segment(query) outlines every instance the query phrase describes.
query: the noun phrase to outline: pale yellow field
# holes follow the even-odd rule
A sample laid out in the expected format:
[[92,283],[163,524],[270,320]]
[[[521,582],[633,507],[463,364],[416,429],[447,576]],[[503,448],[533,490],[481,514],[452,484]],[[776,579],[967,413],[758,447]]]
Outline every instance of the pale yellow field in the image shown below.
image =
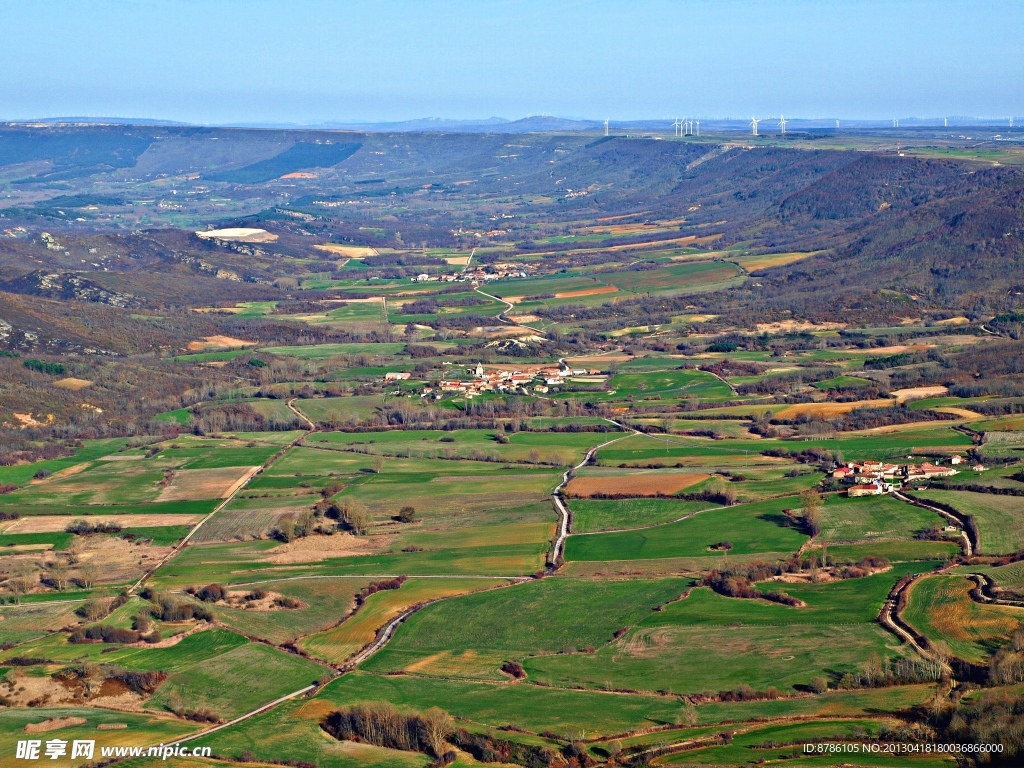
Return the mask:
[[807,403],[792,405],[775,414],[776,418],[785,420],[798,418],[803,415],[813,415],[825,418],[843,415],[859,408],[894,406],[896,401],[891,399],[878,399],[871,400],[848,402]]
[[349,246],[327,243],[329,244],[318,244],[313,246],[314,249],[338,255],[358,259],[378,255],[377,250],[371,247],[365,246]]
[[742,256],[730,260],[735,262],[747,271],[751,272],[791,264],[816,255],[822,251],[796,252]]
[[54,382],[54,385],[63,388],[68,389],[73,391],[77,391],[85,388],[91,386],[93,382],[88,380],[73,377],[70,377]]
[[182,470],[176,471],[170,482],[163,490],[157,500],[158,502],[196,500],[226,498],[243,482],[256,471],[259,467],[227,467],[223,468]]
[[255,342],[243,340],[224,335],[205,336],[202,341],[193,341],[188,344],[189,351],[200,351],[206,349],[231,348],[237,348],[255,345]]
[[65,515],[43,515],[22,517],[14,522],[4,530],[5,534],[49,533],[63,531],[74,519],[84,519],[93,526],[102,523],[116,523],[123,528],[156,527],[184,525],[190,525],[202,519],[203,515],[173,514],[132,514],[128,515],[90,515],[85,518],[75,518]]

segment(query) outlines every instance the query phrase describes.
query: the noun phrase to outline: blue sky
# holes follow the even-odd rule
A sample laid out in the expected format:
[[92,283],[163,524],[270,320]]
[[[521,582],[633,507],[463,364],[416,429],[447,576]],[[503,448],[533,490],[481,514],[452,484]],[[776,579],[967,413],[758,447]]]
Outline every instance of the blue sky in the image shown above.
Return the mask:
[[623,0],[516,0],[376,0],[372,2],[303,0],[0,0],[0,119],[81,115],[163,118],[202,123],[257,122],[384,121],[433,116],[449,118],[520,117],[533,114],[622,119],[688,116],[717,117],[784,114],[807,117],[879,118],[952,115],[1024,116],[1024,3],[1007,0]]

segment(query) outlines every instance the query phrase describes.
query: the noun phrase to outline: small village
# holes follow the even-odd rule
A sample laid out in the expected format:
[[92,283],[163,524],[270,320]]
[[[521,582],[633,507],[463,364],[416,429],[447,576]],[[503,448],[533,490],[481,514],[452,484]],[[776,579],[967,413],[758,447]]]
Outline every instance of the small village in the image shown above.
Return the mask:
[[[584,383],[603,383],[606,377],[597,369],[572,368],[558,365],[510,367],[496,367],[487,371],[479,362],[474,368],[468,369],[466,378],[443,378],[437,384],[424,386],[420,396],[441,399],[447,393],[472,399],[486,392],[509,394],[545,394],[569,381]],[[393,383],[411,379],[409,372],[387,372],[384,378],[385,383]]]
[[[920,484],[934,478],[949,477],[959,473],[955,466],[965,463],[965,459],[957,454],[950,458],[950,466],[940,466],[930,462],[924,462],[920,464],[892,464],[875,461],[845,464],[832,471],[832,478],[847,484],[847,496],[854,497],[876,495],[891,493],[904,486]],[[978,473],[986,470],[983,464],[976,464],[970,468]]]
[[497,263],[489,265],[472,268],[467,267],[460,272],[440,274],[419,274],[410,279],[414,282],[422,283],[435,282],[469,282],[478,283],[506,279],[521,279],[529,277],[536,269],[534,265],[521,263],[508,264],[504,263]]

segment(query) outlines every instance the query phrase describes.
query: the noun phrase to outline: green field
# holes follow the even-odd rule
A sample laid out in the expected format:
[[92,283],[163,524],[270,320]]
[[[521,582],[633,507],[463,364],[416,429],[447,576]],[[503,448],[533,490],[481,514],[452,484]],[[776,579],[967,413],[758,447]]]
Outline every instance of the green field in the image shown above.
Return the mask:
[[566,559],[586,561],[640,560],[664,558],[707,556],[713,554],[709,548],[718,542],[729,541],[733,546],[730,554],[770,553],[774,555],[795,552],[808,538],[789,525],[781,510],[800,505],[791,498],[708,510],[688,519],[643,530],[570,537],[566,544]]
[[974,516],[981,533],[980,542],[980,552],[986,554],[1006,554],[1024,549],[1024,500],[1020,497],[961,491],[929,490],[914,494],[924,500],[938,501],[953,507],[963,514]]
[[411,618],[388,646],[363,665],[370,671],[406,670],[412,665],[421,672],[446,669],[446,675],[500,679],[497,668],[503,661],[534,653],[581,649],[606,643],[615,631],[648,615],[653,608],[678,597],[690,582],[686,578],[627,582],[552,579],[526,583],[505,589],[454,598],[424,609]]
[[844,496],[831,496],[823,508],[821,521],[822,531],[819,538],[832,542],[848,542],[877,539],[881,540],[912,539],[917,532],[946,524],[945,519],[929,511],[900,501],[888,495],[873,497],[848,498]]
[[326,674],[328,670],[300,657],[280,651],[259,643],[247,643],[227,652],[205,660],[201,664],[193,663],[170,676],[148,703],[150,707],[158,710],[168,707],[176,693],[189,702],[192,708],[207,707],[224,719],[240,715],[262,704],[311,684]]
[[596,654],[584,653],[530,656],[524,664],[533,679],[555,685],[594,688],[661,690],[689,693],[732,688],[744,683],[756,688],[806,686],[815,674],[837,679],[843,672],[853,670],[873,654],[880,656],[902,655],[898,641],[873,622],[899,573],[914,569],[915,565],[865,578],[818,585],[764,583],[761,589],[781,589],[805,603],[806,607],[789,607],[766,601],[723,597],[706,588],[693,589],[685,599],[666,605],[663,612],[653,613],[620,638],[612,642],[610,636]]
[[614,434],[595,432],[567,433],[539,432],[517,432],[506,435],[507,443],[498,442],[494,430],[397,430],[388,432],[364,433],[344,433],[338,432],[318,433],[308,441],[312,444],[322,444],[384,455],[411,458],[460,458],[553,464],[559,466],[578,463],[589,448],[615,438]]
[[568,503],[572,513],[572,532],[577,533],[590,533],[611,530],[638,528],[662,524],[715,506],[708,503],[654,498],[636,498],[634,499],[602,500],[592,499],[571,499]]
[[[659,398],[678,398],[697,397],[703,400],[726,399],[732,396],[732,391],[729,386],[711,374],[694,369],[643,372],[645,373],[620,373],[610,378],[607,385],[608,391],[600,399],[624,399],[631,395],[639,399]],[[588,392],[587,397],[592,400],[594,395]]]
[[[852,433],[835,437],[808,439],[781,439],[706,441],[676,436],[670,439],[668,446],[663,441],[644,436],[631,436],[600,451],[599,458],[603,464],[637,463],[655,460],[674,463],[681,459],[685,460],[709,455],[728,456],[743,456],[746,450],[752,457],[768,449],[781,449],[794,453],[811,448],[841,453],[847,461],[876,460],[884,458],[897,459],[906,455],[914,448],[943,447],[957,448],[965,452],[971,445],[970,438],[940,422],[902,431],[887,433]],[[758,413],[765,409],[760,406],[751,406],[751,412]]]
[[413,579],[405,582],[399,590],[387,590],[371,595],[355,614],[336,627],[305,638],[300,645],[313,656],[335,664],[342,664],[363,647],[374,640],[377,632],[389,621],[410,607],[432,600],[486,589],[508,582],[477,579]]
[[[364,578],[323,579],[311,577],[284,581],[265,581],[258,585],[261,589],[296,599],[302,603],[302,607],[294,609],[263,611],[217,605],[212,608],[216,620],[240,632],[277,644],[292,642],[300,637],[324,630],[342,620],[354,607],[354,596],[368,581]],[[237,591],[246,591],[246,587],[238,587]]]

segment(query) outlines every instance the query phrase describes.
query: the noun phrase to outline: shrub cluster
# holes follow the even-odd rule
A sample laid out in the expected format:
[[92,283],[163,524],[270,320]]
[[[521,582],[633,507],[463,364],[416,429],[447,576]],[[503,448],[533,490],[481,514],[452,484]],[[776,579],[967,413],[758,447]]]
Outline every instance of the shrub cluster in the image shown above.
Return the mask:
[[66,532],[78,535],[85,535],[95,533],[119,533],[122,529],[121,525],[116,522],[104,522],[90,523],[83,519],[77,519],[64,528]]
[[843,675],[837,687],[844,689],[885,687],[898,685],[936,681],[942,677],[942,667],[934,661],[903,658],[892,660],[875,656],[868,660],[855,672],[849,672]]
[[751,580],[743,576],[719,572],[715,571],[702,578],[699,584],[703,586],[708,586],[718,593],[730,597],[749,599],[763,599],[790,606],[798,606],[802,602],[781,591],[776,590],[767,592],[762,592],[756,588]]
[[227,590],[217,583],[212,583],[201,588],[190,587],[185,590],[187,593],[192,595],[202,602],[215,602],[226,599],[228,595]]
[[520,662],[514,661],[506,661],[501,667],[501,671],[502,671],[516,679],[523,679],[528,675]]
[[446,753],[445,743],[452,730],[450,717],[440,709],[434,708],[424,713],[401,714],[389,703],[371,703],[347,707],[334,711],[322,721],[321,727],[336,739],[364,742],[387,748],[425,753],[440,757]]
[[[492,762],[509,763],[533,767],[549,766],[566,763],[564,757],[550,747],[530,745],[496,738],[485,734],[472,733],[460,728],[450,736],[451,743],[471,755],[480,762]],[[582,755],[573,755],[577,760],[577,765],[590,765],[593,759],[583,751]],[[570,745],[575,753],[580,745]],[[585,761],[581,763],[580,756]]]
[[393,579],[383,580],[372,582],[363,588],[355,597],[357,605],[362,605],[369,596],[377,592],[387,590],[398,590],[407,579],[404,575]]
[[150,600],[153,604],[149,609],[150,615],[164,622],[184,621],[193,619],[212,622],[213,616],[207,607],[180,600],[167,593],[154,593],[151,588],[146,588],[139,594],[145,599]]
[[52,375],[59,375],[65,373],[66,367],[62,364],[49,362],[37,359],[28,359],[22,362],[24,367],[31,370]]
[[120,628],[109,625],[97,625],[91,627],[78,629],[68,637],[68,642],[76,644],[80,643],[99,642],[114,644],[128,644],[138,642],[143,638],[142,634],[134,630]]
[[66,668],[55,674],[54,678],[59,680],[63,679],[72,682],[92,677],[101,677],[107,680],[115,680],[121,682],[132,691],[140,695],[151,695],[168,677],[167,673],[162,671],[138,671],[125,669],[116,665],[105,664],[97,666],[87,663]]

